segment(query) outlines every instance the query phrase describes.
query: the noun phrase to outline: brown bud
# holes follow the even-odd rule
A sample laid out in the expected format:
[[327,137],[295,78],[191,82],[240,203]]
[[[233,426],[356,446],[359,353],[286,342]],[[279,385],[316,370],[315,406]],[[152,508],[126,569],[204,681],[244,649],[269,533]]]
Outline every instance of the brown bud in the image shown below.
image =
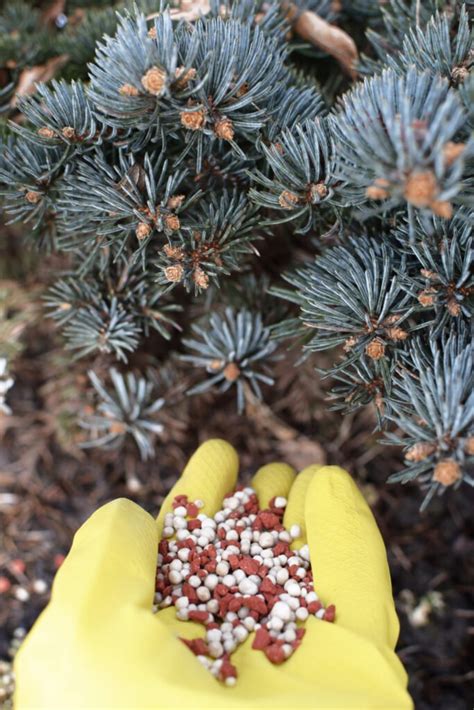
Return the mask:
[[64,302],[59,305],[60,310],[67,311],[71,309],[72,307],[73,306],[69,303]]
[[295,208],[298,203],[300,198],[296,194],[291,192],[285,189],[279,196],[279,205],[284,209],[291,210]]
[[390,325],[392,325],[396,323],[400,320],[400,316],[396,314],[393,314],[386,317],[383,322],[383,326],[386,327]]
[[469,76],[469,69],[464,66],[460,66],[454,68],[451,73],[451,78],[453,82],[458,85],[464,83],[465,79]]
[[328,196],[328,188],[324,183],[320,182],[318,183],[314,183],[310,185],[309,190],[309,201],[313,203],[318,202]]
[[464,443],[464,450],[468,455],[473,456],[474,456],[474,436],[467,437]]
[[223,360],[217,359],[213,359],[215,360],[212,360],[208,367],[211,371],[216,372],[224,367],[225,361]]
[[126,431],[126,426],[124,423],[117,421],[112,421],[109,426],[110,431],[112,434],[121,435],[125,433]]
[[61,134],[62,132],[63,137],[70,140],[76,137],[76,134],[74,128],[69,126],[67,126],[62,129]]
[[35,204],[39,203],[42,199],[42,195],[40,192],[32,191],[27,191],[25,195],[25,199],[29,202],[33,204]]
[[430,171],[413,171],[407,178],[405,183],[404,194],[407,201],[416,207],[421,208],[425,208],[430,207],[438,193],[438,187],[435,175]]
[[164,268],[164,272],[166,279],[170,282],[179,282],[183,279],[184,273],[184,269],[181,264],[177,264]]
[[216,120],[214,127],[214,131],[217,137],[221,139],[229,141],[233,140],[234,136],[234,129],[232,121],[225,117],[223,117]]
[[174,214],[170,213],[170,214],[166,215],[164,219],[164,222],[167,229],[171,231],[177,231],[180,227],[180,221],[178,216]]
[[202,268],[198,266],[194,270],[192,278],[194,282],[198,287],[203,289],[207,289],[209,285],[209,277]]
[[365,349],[366,354],[373,360],[378,360],[384,357],[385,353],[385,345],[384,341],[380,338],[377,337],[372,340],[368,344]]
[[204,127],[206,116],[205,110],[202,107],[194,111],[184,111],[180,113],[180,119],[181,123],[186,129],[191,130],[200,130]]
[[130,84],[123,84],[119,89],[119,93],[124,96],[129,96],[133,97],[139,95],[139,90],[134,86]]
[[388,192],[384,189],[379,187],[372,185],[366,188],[366,197],[373,200],[382,200],[388,198]]
[[168,258],[174,259],[179,261],[184,259],[184,252],[182,248],[168,244],[167,244],[162,248]]
[[460,315],[461,311],[461,307],[457,300],[453,297],[448,300],[447,305],[447,309],[449,313],[452,317],[456,317]]
[[439,275],[435,272],[431,270],[426,269],[422,269],[421,268],[420,273],[424,278],[434,281],[438,281],[439,279]]
[[166,85],[166,77],[167,79],[166,71],[160,67],[154,66],[149,69],[143,76],[141,79],[141,83],[147,92],[153,95],[158,96],[162,95]]
[[135,232],[136,236],[139,241],[146,239],[152,231],[152,227],[146,222],[142,222],[137,225]]
[[181,206],[185,199],[185,195],[176,195],[170,197],[167,203],[167,208],[171,210],[174,210]]
[[152,39],[156,39],[157,37],[157,33],[155,25],[154,27],[150,28],[150,29],[147,34],[148,34],[148,37]]
[[395,341],[405,340],[408,336],[408,332],[400,327],[394,327],[392,328],[387,328],[386,333],[389,338]]
[[54,130],[50,128],[45,126],[38,129],[37,134],[45,138],[50,138],[48,139],[54,138],[56,134]]
[[239,368],[236,363],[232,362],[228,363],[223,371],[224,376],[227,381],[231,382],[235,382],[239,377],[241,372]]
[[357,344],[358,340],[355,336],[351,336],[350,337],[346,339],[344,343],[343,348],[345,352],[348,352]]
[[467,146],[463,143],[455,143],[449,140],[443,147],[443,155],[444,161],[446,166],[451,166],[464,151]]
[[386,199],[389,195],[390,182],[383,178],[379,178],[374,181],[373,185],[367,187],[366,191],[366,195],[369,199],[380,200]]
[[244,83],[240,85],[236,92],[236,97],[239,98],[247,94],[250,88],[250,86],[248,82],[244,82]]
[[190,68],[186,70],[185,67],[178,67],[175,72],[175,84],[176,88],[180,89],[184,89],[188,87],[189,82],[195,78],[197,73],[195,68]]
[[445,487],[452,485],[462,477],[461,468],[458,462],[453,459],[443,459],[436,464],[433,475],[433,480],[440,483]]
[[451,203],[447,201],[439,201],[435,200],[429,205],[434,214],[444,219],[451,219],[453,212],[453,208]]
[[429,288],[424,290],[419,293],[417,299],[420,304],[424,307],[430,307],[435,304],[436,296],[436,292],[434,288]]
[[432,443],[428,442],[418,442],[409,448],[405,455],[405,460],[412,462],[420,462],[428,457],[436,451],[436,445]]

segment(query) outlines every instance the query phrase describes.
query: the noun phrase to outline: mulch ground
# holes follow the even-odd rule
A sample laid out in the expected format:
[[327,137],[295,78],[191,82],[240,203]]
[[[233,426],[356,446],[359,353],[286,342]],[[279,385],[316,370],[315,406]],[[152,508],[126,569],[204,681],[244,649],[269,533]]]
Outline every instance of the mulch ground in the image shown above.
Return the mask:
[[[275,458],[285,459],[297,467],[323,460],[347,467],[358,481],[378,520],[388,551],[395,597],[402,627],[397,650],[410,676],[410,689],[418,710],[461,710],[472,706],[474,673],[470,661],[474,656],[473,565],[474,540],[472,514],[473,492],[467,488],[434,502],[424,516],[418,513],[422,495],[416,486],[387,486],[384,479],[400,465],[395,450],[378,445],[372,432],[372,419],[366,414],[344,418],[327,410],[310,362],[300,370],[300,390],[294,387],[293,376],[287,366],[278,374],[278,401],[270,395],[266,406],[253,402],[243,418],[236,415],[232,397],[179,399],[167,426],[165,440],[157,446],[156,460],[147,464],[137,463],[135,456],[91,451],[86,454],[58,446],[58,424],[52,403],[59,397],[44,386],[51,360],[46,339],[34,338],[17,365],[17,383],[10,398],[14,416],[1,420],[0,483],[0,575],[11,582],[10,589],[0,594],[0,659],[9,660],[12,642],[19,629],[29,629],[48,600],[50,585],[62,555],[67,553],[74,531],[100,504],[119,496],[127,496],[154,513],[191,453],[200,442],[212,436],[224,436],[236,446],[240,454],[244,475]],[[311,379],[313,400],[304,399]]]

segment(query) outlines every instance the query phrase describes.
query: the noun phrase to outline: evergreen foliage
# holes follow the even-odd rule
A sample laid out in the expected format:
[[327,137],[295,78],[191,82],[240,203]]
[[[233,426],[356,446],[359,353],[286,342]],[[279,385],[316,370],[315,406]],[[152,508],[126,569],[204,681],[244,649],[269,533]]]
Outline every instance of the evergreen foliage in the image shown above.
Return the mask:
[[227,308],[223,316],[213,313],[205,325],[193,325],[193,331],[198,338],[183,340],[185,348],[195,353],[183,355],[182,359],[197,367],[205,368],[211,377],[189,390],[189,394],[196,394],[208,390],[215,384],[224,392],[235,385],[237,392],[237,403],[239,412],[243,411],[245,400],[245,383],[248,383],[257,397],[262,397],[260,382],[269,385],[273,385],[273,380],[268,374],[268,365],[275,357],[276,343],[270,339],[270,329],[263,326],[261,316],[244,309],[236,312],[231,308]]
[[474,450],[473,428],[474,420],[474,388],[472,347],[462,328],[457,334],[453,331],[437,341],[433,339],[428,345],[417,339],[413,343],[403,358],[403,367],[394,375],[392,395],[392,411],[388,416],[402,433],[389,435],[389,440],[405,446],[406,470],[392,476],[391,480],[405,483],[417,477],[428,491],[422,507],[426,507],[434,494],[444,492],[448,486],[458,487],[463,480],[474,486],[474,479],[467,469],[468,461],[473,458]]
[[[463,182],[466,146],[454,141],[466,122],[466,115],[459,97],[449,88],[448,82],[428,73],[409,68],[405,75],[399,76],[392,70],[384,70],[381,75],[366,80],[343,98],[342,110],[332,116],[332,126],[337,146],[335,173],[342,182],[341,192],[349,205],[362,204],[370,200],[380,201],[385,211],[401,206],[412,214],[414,209],[448,218],[453,214],[452,202],[463,189]],[[453,152],[453,145],[463,148]]]
[[155,382],[143,377],[138,377],[130,371],[125,377],[114,368],[110,373],[112,388],[108,390],[93,371],[89,371],[89,377],[97,396],[97,402],[93,413],[81,418],[80,425],[91,432],[91,439],[82,447],[97,446],[108,448],[118,448],[128,439],[133,439],[143,460],[152,456],[154,452],[153,439],[162,432],[163,426],[156,419],[156,413],[163,407],[164,399],[157,397]]
[[[88,364],[94,412],[80,417],[93,445],[121,447],[134,440],[143,459],[152,455],[154,439],[162,428],[155,415],[164,404],[153,376],[143,363],[154,362],[154,373],[172,367],[177,355],[190,366],[191,393],[235,391],[240,412],[248,395],[263,397],[273,384],[272,365],[290,343],[308,353],[330,350],[333,365],[324,369],[332,406],[351,412],[368,405],[374,408],[378,427],[405,450],[405,468],[391,480],[419,480],[431,496],[463,481],[472,484],[473,446],[469,323],[472,313],[473,80],[469,8],[456,0],[357,2],[213,0],[198,13],[176,0],[131,2],[67,1],[59,14],[47,15],[44,3],[14,0],[0,9],[0,193],[7,220],[24,223],[29,242],[43,254],[48,249],[60,255],[62,266],[44,300],[64,339],[65,347]],[[306,12],[318,13],[336,39],[325,44],[298,34]],[[337,25],[353,36],[361,60],[348,64],[347,53],[354,43]],[[110,384],[101,376],[105,365],[110,371]]]

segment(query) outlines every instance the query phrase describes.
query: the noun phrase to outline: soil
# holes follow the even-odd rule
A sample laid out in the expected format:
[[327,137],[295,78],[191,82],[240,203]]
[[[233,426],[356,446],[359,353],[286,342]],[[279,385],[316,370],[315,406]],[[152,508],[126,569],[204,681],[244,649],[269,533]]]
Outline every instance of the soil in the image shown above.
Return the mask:
[[[165,427],[165,440],[157,445],[156,459],[147,464],[138,463],[134,453],[80,452],[76,447],[59,447],[58,415],[54,412],[60,396],[46,387],[53,352],[49,330],[43,324],[39,333],[30,334],[28,346],[16,364],[16,384],[9,399],[14,415],[0,419],[0,531],[0,574],[12,583],[10,590],[0,594],[0,659],[7,659],[16,629],[29,629],[48,600],[50,584],[76,529],[100,504],[119,496],[127,496],[154,513],[191,453],[203,441],[212,436],[223,436],[238,448],[244,476],[273,459],[285,459],[299,468],[313,461],[336,463],[345,467],[355,476],[374,512],[387,546],[394,592],[401,623],[398,652],[410,676],[410,691],[419,710],[472,708],[474,673],[470,661],[474,656],[473,565],[474,540],[472,515],[473,491],[467,488],[434,501],[425,514],[418,513],[422,495],[417,486],[388,486],[384,479],[401,465],[396,450],[378,445],[371,416],[366,412],[344,418],[335,412],[328,412],[322,385],[317,382],[311,361],[299,368],[299,386],[295,386],[293,372],[287,361],[281,366],[277,386],[270,391],[265,405],[252,402],[244,416],[237,416],[232,396],[187,398],[176,395],[176,405]],[[178,392],[182,390],[188,373],[180,372]],[[19,588],[27,591],[28,599],[17,599]],[[307,395],[309,379],[312,385],[310,400]],[[47,582],[43,592],[38,580]]]

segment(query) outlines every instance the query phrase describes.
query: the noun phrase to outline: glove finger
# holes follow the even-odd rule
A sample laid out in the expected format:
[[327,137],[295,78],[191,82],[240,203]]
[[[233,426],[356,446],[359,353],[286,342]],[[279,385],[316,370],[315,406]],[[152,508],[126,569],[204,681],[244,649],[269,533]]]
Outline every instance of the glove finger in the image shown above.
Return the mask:
[[295,477],[295,472],[293,468],[285,463],[271,463],[261,467],[253,477],[250,485],[255,489],[258,497],[260,507],[264,508],[268,506],[270,500],[274,497],[281,496],[287,498]]
[[154,593],[158,538],[158,532],[154,518],[133,502],[125,499],[117,499],[99,508],[83,525],[75,535],[71,549],[56,576],[52,590],[52,604],[73,609],[76,619],[82,613],[88,615],[93,607],[98,618],[112,614],[121,604],[151,609]]
[[306,530],[305,503],[308,489],[313,477],[321,466],[315,465],[311,465],[299,473],[295,478],[289,494],[288,501],[283,521],[285,528],[289,529],[294,525],[300,526],[300,535],[292,544],[292,546],[298,548],[307,542]]
[[376,643],[394,648],[398,637],[399,625],[395,611],[385,547],[382,537],[369,507],[349,474],[337,466],[324,466],[315,473],[306,494],[305,518],[316,589],[324,604],[335,603],[338,624],[365,636]]
[[163,502],[157,520],[158,528],[160,535],[163,527],[164,516],[171,510],[174,498],[178,495],[187,495],[190,501],[200,499],[205,503],[202,511],[208,515],[214,515],[221,506],[223,497],[235,487],[238,473],[239,463],[237,454],[234,448],[224,440],[212,439],[201,445],[192,456],[177,482]]

